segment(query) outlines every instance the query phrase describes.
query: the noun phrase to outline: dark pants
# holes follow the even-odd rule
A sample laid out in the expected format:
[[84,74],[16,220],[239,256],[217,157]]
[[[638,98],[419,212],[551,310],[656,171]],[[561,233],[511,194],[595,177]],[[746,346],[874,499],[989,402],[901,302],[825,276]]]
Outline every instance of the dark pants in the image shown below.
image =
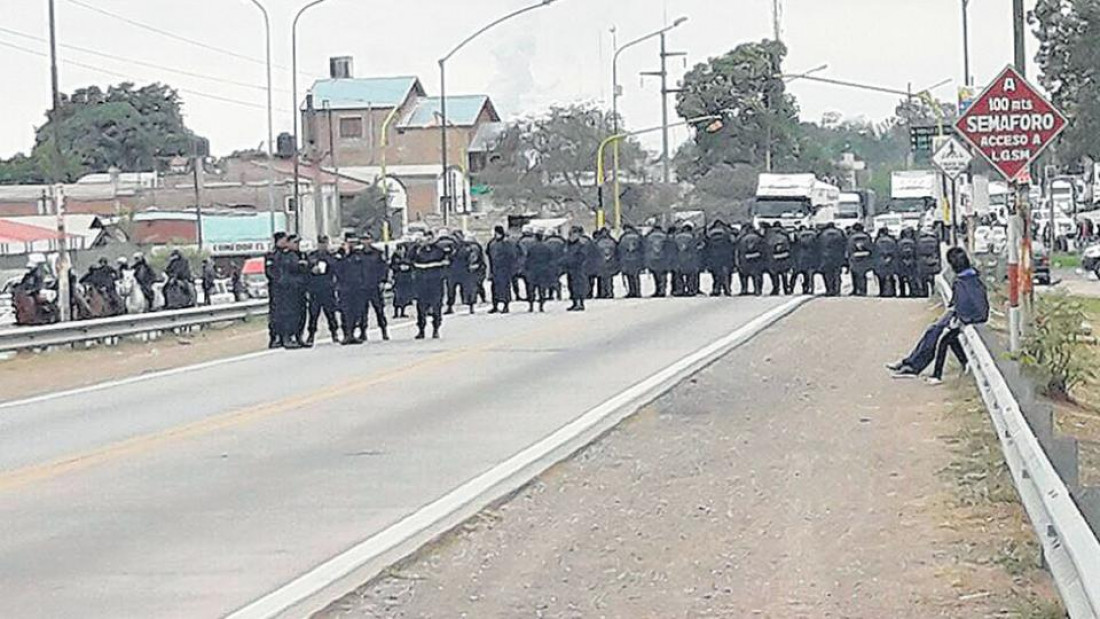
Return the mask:
[[[352,340],[357,337],[356,330],[365,328],[366,301],[364,292],[357,290],[340,290],[340,308],[342,316],[342,329],[345,340]],[[365,338],[365,330],[359,334]]]
[[152,287],[140,286],[141,292],[146,302],[148,312],[154,311],[155,307],[155,292]]
[[731,283],[731,272],[729,268],[725,267],[719,267],[711,270],[712,280],[712,296],[732,296]]
[[385,313],[385,303],[383,297],[381,286],[376,285],[368,288],[364,300],[362,315],[362,332],[365,340],[369,321],[368,317],[372,309],[376,318],[376,322],[380,330],[385,334],[388,325]]
[[853,289],[853,296],[866,297],[868,292],[867,287],[867,270],[853,270],[851,273],[851,278]]
[[655,286],[655,297],[664,297],[667,293],[669,274],[667,271],[653,271],[652,274]]
[[781,294],[791,294],[792,282],[791,272],[787,271],[773,271],[769,273],[771,281],[771,296],[778,296]]
[[938,379],[943,377],[944,366],[946,362],[948,350],[954,353],[956,358],[962,366],[966,367],[968,360],[965,351],[960,341],[961,333],[961,329],[957,328],[948,328],[939,341],[936,352],[935,363],[933,377]]
[[879,297],[884,298],[892,298],[897,296],[896,281],[896,277],[893,275],[876,275],[879,291]]
[[328,329],[335,337],[339,329],[335,294],[332,290],[310,291],[308,325],[308,333],[311,338],[317,333],[320,314],[324,313]]
[[631,274],[624,274],[624,278],[626,282],[627,290],[626,298],[637,298],[641,296],[641,288],[640,275],[636,273]]
[[763,272],[751,272],[741,271],[739,275],[741,289],[739,293],[743,296],[751,295],[762,296],[764,280]]
[[835,297],[840,295],[841,283],[841,279],[842,267],[829,267],[823,269],[821,273],[823,277],[825,286],[825,296]]
[[812,295],[815,291],[815,284],[814,280],[815,274],[813,268],[805,268],[796,272],[794,279],[801,281],[802,293],[805,295]]
[[614,275],[604,275],[598,277],[597,287],[598,285],[597,297],[601,299],[613,299],[615,295],[614,290]]
[[443,297],[442,282],[432,287],[427,287],[422,284],[418,291],[417,300],[417,324],[420,335],[424,333],[430,316],[434,333],[438,331],[442,324],[442,311]]
[[207,306],[211,305],[212,301],[211,297],[214,290],[214,286],[212,283],[208,284],[204,283],[203,288],[203,301],[202,305]]
[[574,307],[584,308],[586,299],[588,298],[590,291],[590,281],[588,276],[582,273],[567,273],[568,286],[570,297]]
[[494,308],[500,303],[506,307],[512,300],[513,285],[518,285],[516,281],[507,276],[494,276],[492,280],[491,292]]

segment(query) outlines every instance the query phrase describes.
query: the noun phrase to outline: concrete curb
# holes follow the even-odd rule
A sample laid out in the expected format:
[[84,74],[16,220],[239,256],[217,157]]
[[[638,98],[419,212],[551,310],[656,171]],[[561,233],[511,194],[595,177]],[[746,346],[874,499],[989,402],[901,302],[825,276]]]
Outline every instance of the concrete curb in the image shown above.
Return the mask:
[[323,609],[334,600],[377,576],[390,566],[416,552],[419,548],[445,534],[485,508],[519,490],[545,471],[576,453],[685,379],[703,369],[807,303],[813,297],[799,297],[761,315],[717,341],[685,357],[597,406],[548,436],[419,510],[286,584],[228,615],[229,619],[252,619],[309,616]]

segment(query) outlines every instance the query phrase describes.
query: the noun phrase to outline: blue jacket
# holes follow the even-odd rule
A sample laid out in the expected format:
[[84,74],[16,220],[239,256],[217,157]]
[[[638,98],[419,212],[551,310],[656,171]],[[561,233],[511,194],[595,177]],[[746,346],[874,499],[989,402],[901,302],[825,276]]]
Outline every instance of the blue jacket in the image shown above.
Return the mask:
[[976,270],[970,268],[959,273],[953,286],[952,304],[955,316],[963,325],[985,324],[988,320],[990,310],[987,292],[985,286]]

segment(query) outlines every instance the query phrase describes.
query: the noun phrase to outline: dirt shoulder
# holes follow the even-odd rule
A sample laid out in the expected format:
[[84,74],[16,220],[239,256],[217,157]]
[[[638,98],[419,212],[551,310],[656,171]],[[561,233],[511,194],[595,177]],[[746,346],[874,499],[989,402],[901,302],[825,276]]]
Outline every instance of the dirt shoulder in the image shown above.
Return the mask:
[[920,303],[819,299],[677,388],[571,460],[556,467],[509,500],[485,512],[383,576],[333,604],[322,617],[914,617],[1046,616],[1057,609],[1028,526],[1009,486],[981,486],[1004,472],[988,440],[996,442],[966,380],[956,378],[937,389],[916,381],[891,381],[881,364],[902,355],[928,319],[928,307]]
[[59,390],[63,390],[226,358],[263,350],[267,343],[266,320],[222,326],[214,326],[182,336],[166,335],[152,342],[127,341],[115,346],[98,346],[89,348],[53,351],[45,353],[21,353],[13,359],[0,362],[0,401],[14,400]]

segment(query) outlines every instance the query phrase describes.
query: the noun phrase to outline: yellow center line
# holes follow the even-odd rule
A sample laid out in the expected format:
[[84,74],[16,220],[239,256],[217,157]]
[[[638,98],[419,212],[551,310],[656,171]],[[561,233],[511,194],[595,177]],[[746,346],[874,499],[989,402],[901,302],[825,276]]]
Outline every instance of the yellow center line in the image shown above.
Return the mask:
[[84,452],[59,458],[48,462],[15,469],[0,474],[0,494],[34,483],[46,481],[112,461],[149,452],[155,448],[210,434],[222,430],[240,427],[273,416],[357,393],[363,390],[416,372],[451,363],[457,360],[484,353],[560,330],[564,327],[576,328],[572,321],[557,321],[549,326],[525,332],[518,336],[502,338],[478,347],[460,349],[433,355],[423,360],[368,376],[325,387],[308,393],[217,415],[154,433],[123,440]]

